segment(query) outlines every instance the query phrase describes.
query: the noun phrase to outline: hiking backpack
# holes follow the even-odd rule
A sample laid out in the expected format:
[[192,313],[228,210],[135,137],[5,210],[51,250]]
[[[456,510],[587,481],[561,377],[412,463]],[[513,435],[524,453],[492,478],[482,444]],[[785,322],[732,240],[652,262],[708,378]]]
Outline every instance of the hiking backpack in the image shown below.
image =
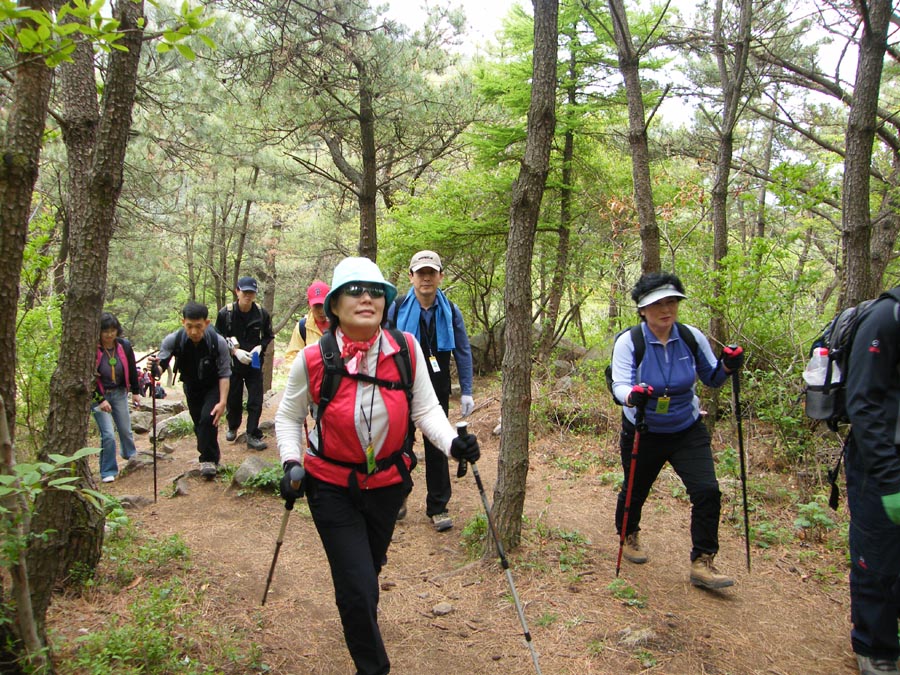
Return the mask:
[[[640,365],[646,350],[645,340],[643,335],[642,324],[638,324],[617,333],[613,340],[613,346],[623,333],[630,331],[634,348],[633,365],[636,370]],[[678,326],[678,333],[688,347],[696,363],[698,356],[698,346],[696,338],[691,330],[683,324],[677,322],[673,325]],[[624,402],[617,399],[613,390],[613,380],[611,362],[605,367],[605,375],[607,387],[616,405],[625,406]]]
[[[315,424],[319,434],[319,446],[316,451],[316,455],[334,463],[345,465],[345,463],[326,457],[324,451],[325,443],[323,430],[320,424],[325,410],[338,391],[342,378],[348,377],[392,390],[401,390],[405,392],[410,414],[411,410],[414,370],[408,342],[401,331],[394,329],[385,329],[393,337],[399,348],[393,356],[401,380],[397,381],[386,380],[361,373],[351,374],[346,370],[334,334],[328,329],[319,341],[318,345],[323,363],[323,375],[320,390],[320,397],[315,412]],[[404,445],[400,452],[376,461],[377,470],[381,470],[397,462],[401,453],[405,453],[412,457],[412,465],[409,470],[415,467],[416,459],[412,449],[415,435],[408,430]],[[347,465],[365,473],[365,468],[360,469],[359,465]],[[410,417],[407,429],[412,429],[412,422]]]
[[[895,289],[839,312],[827,325],[810,349],[810,357],[820,348],[828,349],[827,362],[822,385],[806,385],[803,393],[806,400],[805,411],[807,416],[813,419],[826,421],[828,428],[837,433],[841,424],[850,422],[846,406],[846,385],[850,353],[859,326],[865,317],[869,315],[879,300],[889,298],[900,304],[900,293]],[[839,491],[837,483],[850,430],[842,441],[842,445],[837,461],[827,474],[830,487],[829,506],[836,511],[839,501]]]
[[[197,381],[202,382],[209,377],[210,372],[218,373],[218,339],[219,335],[211,325],[204,332],[203,338],[207,346],[207,355],[199,360],[197,371]],[[182,328],[176,333],[175,346],[172,353],[174,357],[172,372],[173,378],[179,373],[179,363],[185,345],[188,339],[186,331]],[[183,374],[180,378],[184,383]]]
[[304,344],[306,344],[307,331],[306,330],[306,316],[298,321],[298,332],[303,341]]
[[877,298],[867,300],[839,312],[827,325],[820,336],[814,341],[810,355],[817,349],[824,348],[828,350],[828,357],[823,384],[819,385],[807,385],[805,390],[806,402],[805,410],[808,417],[819,420],[825,420],[830,430],[837,431],[840,424],[849,422],[846,406],[845,388],[849,364],[849,358],[857,331],[864,318],[869,315],[878,301],[889,297],[900,304],[900,292],[896,289],[882,294]]

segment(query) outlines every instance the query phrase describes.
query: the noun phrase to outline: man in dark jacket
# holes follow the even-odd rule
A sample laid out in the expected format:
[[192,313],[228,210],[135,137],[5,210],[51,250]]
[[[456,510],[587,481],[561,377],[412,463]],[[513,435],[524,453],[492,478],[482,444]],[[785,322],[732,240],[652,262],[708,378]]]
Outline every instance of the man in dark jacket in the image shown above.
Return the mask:
[[890,297],[878,301],[862,320],[854,339],[848,364],[847,383],[847,412],[853,427],[847,444],[846,465],[848,503],[851,516],[849,532],[850,556],[851,640],[861,675],[900,675],[897,666],[900,649],[898,641],[898,612],[900,608],[900,451],[900,331],[900,303]]
[[240,277],[235,290],[237,300],[219,310],[214,328],[228,342],[233,357],[231,381],[227,406],[227,425],[226,441],[234,441],[243,416],[243,395],[245,385],[247,390],[247,420],[246,435],[248,448],[261,451],[268,447],[258,426],[262,410],[263,392],[262,366],[266,350],[274,338],[270,316],[266,310],[255,303],[258,290],[257,281],[252,277]]
[[182,380],[187,404],[194,426],[199,456],[201,475],[210,480],[215,477],[220,457],[220,450],[217,439],[218,423],[225,410],[231,374],[231,360],[226,342],[211,326],[207,306],[191,301],[182,310],[182,328],[164,338],[157,354],[147,358],[156,378],[167,368],[171,358],[175,359],[175,370]]

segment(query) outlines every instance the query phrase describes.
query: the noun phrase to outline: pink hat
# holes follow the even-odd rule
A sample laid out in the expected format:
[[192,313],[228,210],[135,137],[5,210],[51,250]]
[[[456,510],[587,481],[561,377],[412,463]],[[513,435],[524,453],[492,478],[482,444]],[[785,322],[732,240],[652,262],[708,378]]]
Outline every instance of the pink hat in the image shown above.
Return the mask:
[[307,294],[309,306],[320,304],[324,304],[326,297],[330,290],[330,287],[324,281],[316,280],[308,287]]

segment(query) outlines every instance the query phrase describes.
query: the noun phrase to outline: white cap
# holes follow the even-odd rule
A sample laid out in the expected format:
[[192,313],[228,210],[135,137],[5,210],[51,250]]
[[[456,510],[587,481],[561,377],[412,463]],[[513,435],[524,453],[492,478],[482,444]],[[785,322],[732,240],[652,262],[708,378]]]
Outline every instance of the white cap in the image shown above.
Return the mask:
[[683,299],[688,297],[679,291],[673,284],[665,284],[650,291],[638,299],[637,304],[637,308],[643,308],[665,298],[672,297]]
[[395,298],[397,293],[396,287],[385,279],[377,264],[367,258],[361,257],[349,257],[342,260],[335,268],[331,288],[326,297],[324,303],[326,315],[331,319],[331,298],[340,293],[342,286],[354,282],[363,282],[380,284],[385,290],[385,308],[389,307]]
[[428,250],[422,250],[413,255],[410,261],[410,272],[414,273],[420,269],[427,267],[432,268],[439,272],[443,271],[440,257],[436,252]]

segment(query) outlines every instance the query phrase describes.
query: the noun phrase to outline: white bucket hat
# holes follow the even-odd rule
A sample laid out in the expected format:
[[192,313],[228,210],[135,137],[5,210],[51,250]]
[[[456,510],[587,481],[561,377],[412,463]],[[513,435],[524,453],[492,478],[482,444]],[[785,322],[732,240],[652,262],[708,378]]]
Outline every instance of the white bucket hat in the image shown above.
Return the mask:
[[638,299],[637,304],[638,309],[643,308],[665,298],[672,297],[683,299],[688,297],[681,292],[672,284],[668,283],[653,289],[642,296]]
[[381,271],[375,263],[366,257],[349,257],[344,259],[335,267],[330,290],[325,298],[325,311],[330,320],[334,318],[331,309],[331,299],[339,295],[342,287],[350,283],[359,282],[378,284],[385,288],[385,314],[397,295],[397,290],[394,285],[386,281]]

